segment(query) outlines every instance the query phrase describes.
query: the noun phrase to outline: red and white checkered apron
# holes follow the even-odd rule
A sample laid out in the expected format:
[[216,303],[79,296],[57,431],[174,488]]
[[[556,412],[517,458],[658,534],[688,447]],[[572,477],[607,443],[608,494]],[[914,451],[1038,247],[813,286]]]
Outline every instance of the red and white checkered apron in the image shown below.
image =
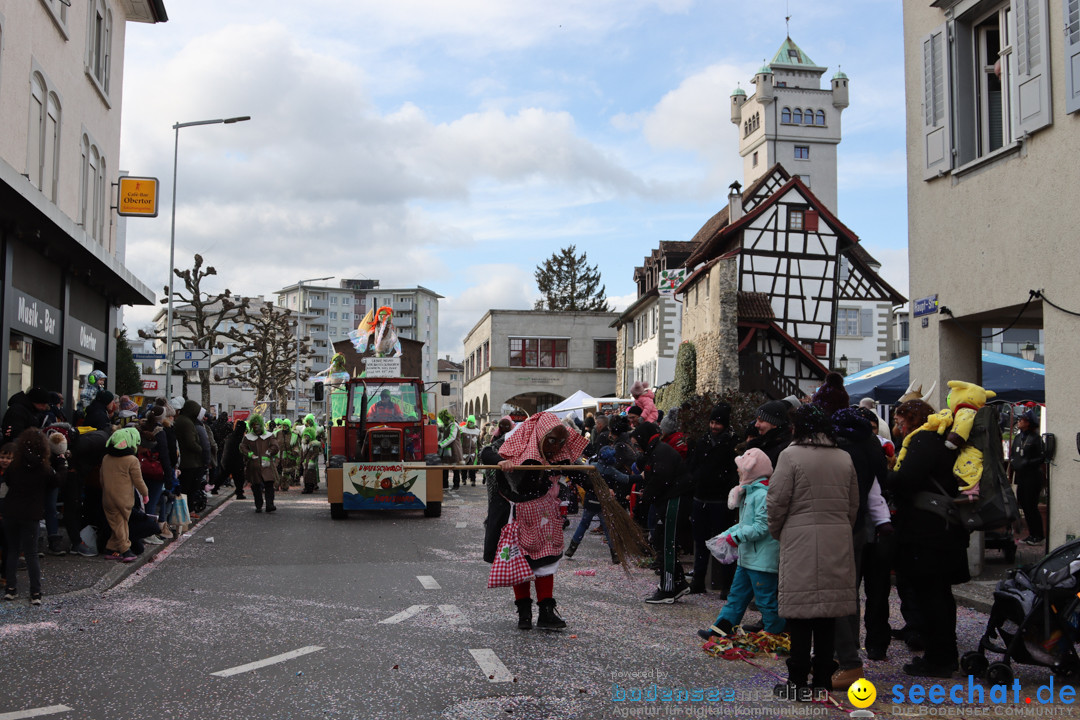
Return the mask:
[[519,542],[522,549],[529,558],[538,559],[561,554],[564,546],[563,525],[558,496],[559,490],[559,483],[553,479],[549,491],[543,496],[535,500],[516,504],[513,509],[519,526]]

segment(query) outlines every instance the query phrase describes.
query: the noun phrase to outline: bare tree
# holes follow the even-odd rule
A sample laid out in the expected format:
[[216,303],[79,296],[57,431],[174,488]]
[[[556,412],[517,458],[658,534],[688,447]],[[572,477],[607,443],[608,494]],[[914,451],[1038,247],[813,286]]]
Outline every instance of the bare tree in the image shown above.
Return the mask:
[[[229,376],[253,387],[255,391],[255,403],[266,401],[277,405],[281,413],[285,412],[289,387],[294,382],[298,355],[296,336],[297,321],[290,309],[277,307],[270,302],[266,302],[259,307],[253,308],[246,306],[239,311],[238,326],[226,331],[222,334],[235,341],[238,350],[228,357],[233,358],[236,364]],[[299,356],[301,360],[314,354],[314,350],[308,347],[309,338],[304,337],[299,346]],[[307,379],[308,373],[301,368],[301,380]],[[252,325],[250,330],[242,329],[248,324]]]
[[[235,319],[247,311],[249,304],[248,298],[233,295],[229,288],[214,295],[202,289],[202,283],[207,277],[218,275],[214,266],[204,266],[204,257],[195,253],[193,268],[181,270],[174,268],[173,273],[184,282],[183,289],[168,286],[164,287],[165,297],[160,303],[167,304],[171,292],[174,303],[173,323],[186,330],[185,338],[189,338],[195,348],[210,350],[210,360],[206,368],[197,370],[201,387],[201,404],[207,408],[211,402],[210,393],[211,368],[216,365],[230,364],[243,354],[242,348],[227,355],[214,356],[213,348],[224,348],[218,337],[224,334],[223,327],[226,321]],[[157,340],[165,343],[167,339],[167,327],[164,334],[156,334],[142,330],[138,331],[140,338]],[[165,347],[167,374],[172,372],[172,348]],[[173,341],[177,340],[177,334],[174,330]]]

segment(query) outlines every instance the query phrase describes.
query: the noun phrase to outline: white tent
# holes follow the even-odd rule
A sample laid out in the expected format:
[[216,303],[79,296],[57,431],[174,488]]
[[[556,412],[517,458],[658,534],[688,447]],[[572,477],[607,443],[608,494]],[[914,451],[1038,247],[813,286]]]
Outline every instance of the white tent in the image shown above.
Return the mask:
[[584,420],[584,408],[593,408],[595,405],[593,397],[583,391],[577,391],[563,401],[545,411],[555,415],[562,420],[570,415]]

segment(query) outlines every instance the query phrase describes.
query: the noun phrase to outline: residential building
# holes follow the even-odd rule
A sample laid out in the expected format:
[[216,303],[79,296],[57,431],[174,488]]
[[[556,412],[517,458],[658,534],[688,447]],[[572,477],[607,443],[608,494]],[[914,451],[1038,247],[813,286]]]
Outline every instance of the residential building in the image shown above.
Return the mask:
[[453,362],[447,354],[446,357],[438,359],[438,374],[437,381],[449,384],[450,394],[444,397],[441,393],[440,388],[436,388],[436,412],[447,409],[457,418],[462,418],[464,405],[463,395],[464,383],[464,364]]
[[692,240],[696,247],[685,265],[692,272],[676,293],[683,301],[683,338],[696,346],[698,390],[754,389],[775,397],[812,392],[830,369],[843,370],[888,359],[891,306],[907,301],[878,275],[879,264],[859,243],[859,238],[837,217],[837,147],[841,139],[840,116],[849,103],[848,76],[836,72],[827,91],[819,87],[826,68],[815,65],[789,36],[773,59],[755,74],[756,91],[751,97],[739,88],[731,95],[732,122],[741,127],[740,153],[744,159],[745,192],[739,182],[732,184],[727,206],[706,222]]
[[[344,284],[350,281],[342,281],[342,286],[314,285],[303,283],[293,284],[275,292],[277,305],[292,310],[298,317],[300,337],[307,337],[314,354],[302,360],[301,366],[307,370],[307,374],[314,374],[327,368],[334,353],[333,344],[348,337],[349,333],[356,328],[362,316],[362,295]],[[299,400],[302,406],[310,402],[312,397],[312,381],[301,381]]]
[[630,386],[637,380],[648,382],[651,387],[658,387],[674,380],[676,356],[681,339],[682,309],[671,293],[661,292],[661,277],[665,272],[681,268],[695,246],[691,242],[662,241],[645,259],[642,266],[635,268],[634,277],[637,288],[637,299],[611,324],[617,331],[615,354],[611,361],[616,369],[616,395],[627,398]]
[[443,296],[421,286],[410,288],[378,288],[359,292],[358,296],[362,298],[361,305],[369,309],[377,309],[381,307],[391,307],[394,314],[394,324],[399,337],[417,340],[424,343],[422,367],[422,377],[425,382],[433,382],[437,379],[439,301]]
[[127,22],[159,23],[168,20],[162,0],[90,0],[74,3],[63,0],[0,0],[0,179],[0,247],[4,255],[0,317],[0,341],[7,350],[0,360],[0,395],[5,399],[35,385],[63,392],[69,407],[78,396],[88,374],[98,368],[113,377],[120,306],[153,304],[155,294],[125,266],[122,223],[113,212],[115,184],[118,180],[125,35]]
[[615,390],[616,371],[613,360],[617,337],[612,325],[620,314],[611,312],[586,312],[527,310],[489,310],[464,338],[465,360],[464,413],[476,415],[478,422],[497,418],[504,403],[515,406],[531,414],[555,405],[580,389],[593,396],[611,396]]
[[929,403],[941,407],[949,380],[980,381],[982,342],[995,328],[1043,330],[1046,399],[1044,430],[1059,437],[1056,459],[1049,474],[1049,547],[1080,535],[1080,470],[1071,438],[1080,423],[1080,339],[1076,315],[1080,310],[1080,284],[1075,280],[1076,224],[1072,216],[1080,141],[1080,0],[930,0],[905,3],[904,34],[907,109],[909,249],[913,322],[911,330],[911,377],[927,386],[938,381]]

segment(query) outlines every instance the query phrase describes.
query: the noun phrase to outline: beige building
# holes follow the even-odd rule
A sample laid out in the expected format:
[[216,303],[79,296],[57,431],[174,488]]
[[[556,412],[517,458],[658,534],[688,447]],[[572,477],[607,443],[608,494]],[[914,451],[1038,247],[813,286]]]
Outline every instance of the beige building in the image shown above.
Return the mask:
[[910,277],[913,308],[910,336],[912,378],[926,386],[939,382],[930,402],[940,408],[946,380],[980,380],[981,337],[993,328],[1043,328],[1046,366],[1046,428],[1059,437],[1057,459],[1050,472],[1050,547],[1080,533],[1080,466],[1075,461],[1073,435],[1080,426],[1080,320],[1080,286],[1076,274],[1077,228],[1073,216],[1080,174],[1080,0],[936,0],[904,3],[904,33],[907,108]]
[[447,408],[455,417],[460,419],[463,415],[464,366],[451,360],[449,354],[445,358],[438,359],[438,371],[437,380],[441,383],[447,383],[450,388],[450,395],[442,396],[440,389],[437,387],[434,395],[436,413]]
[[160,23],[168,20],[162,0],[0,0],[0,250],[4,255],[0,342],[6,351],[0,355],[0,395],[4,400],[35,385],[64,393],[70,408],[92,370],[104,370],[112,378],[121,306],[153,304],[155,294],[124,265],[123,220],[114,213],[119,167],[125,35],[128,22]]
[[531,414],[555,405],[580,389],[595,397],[613,396],[615,389],[615,354],[616,332],[612,326],[619,314],[611,312],[567,312],[532,310],[489,310],[465,337],[465,380],[464,393],[465,415],[474,414],[480,422],[499,417],[503,404],[512,405]]

